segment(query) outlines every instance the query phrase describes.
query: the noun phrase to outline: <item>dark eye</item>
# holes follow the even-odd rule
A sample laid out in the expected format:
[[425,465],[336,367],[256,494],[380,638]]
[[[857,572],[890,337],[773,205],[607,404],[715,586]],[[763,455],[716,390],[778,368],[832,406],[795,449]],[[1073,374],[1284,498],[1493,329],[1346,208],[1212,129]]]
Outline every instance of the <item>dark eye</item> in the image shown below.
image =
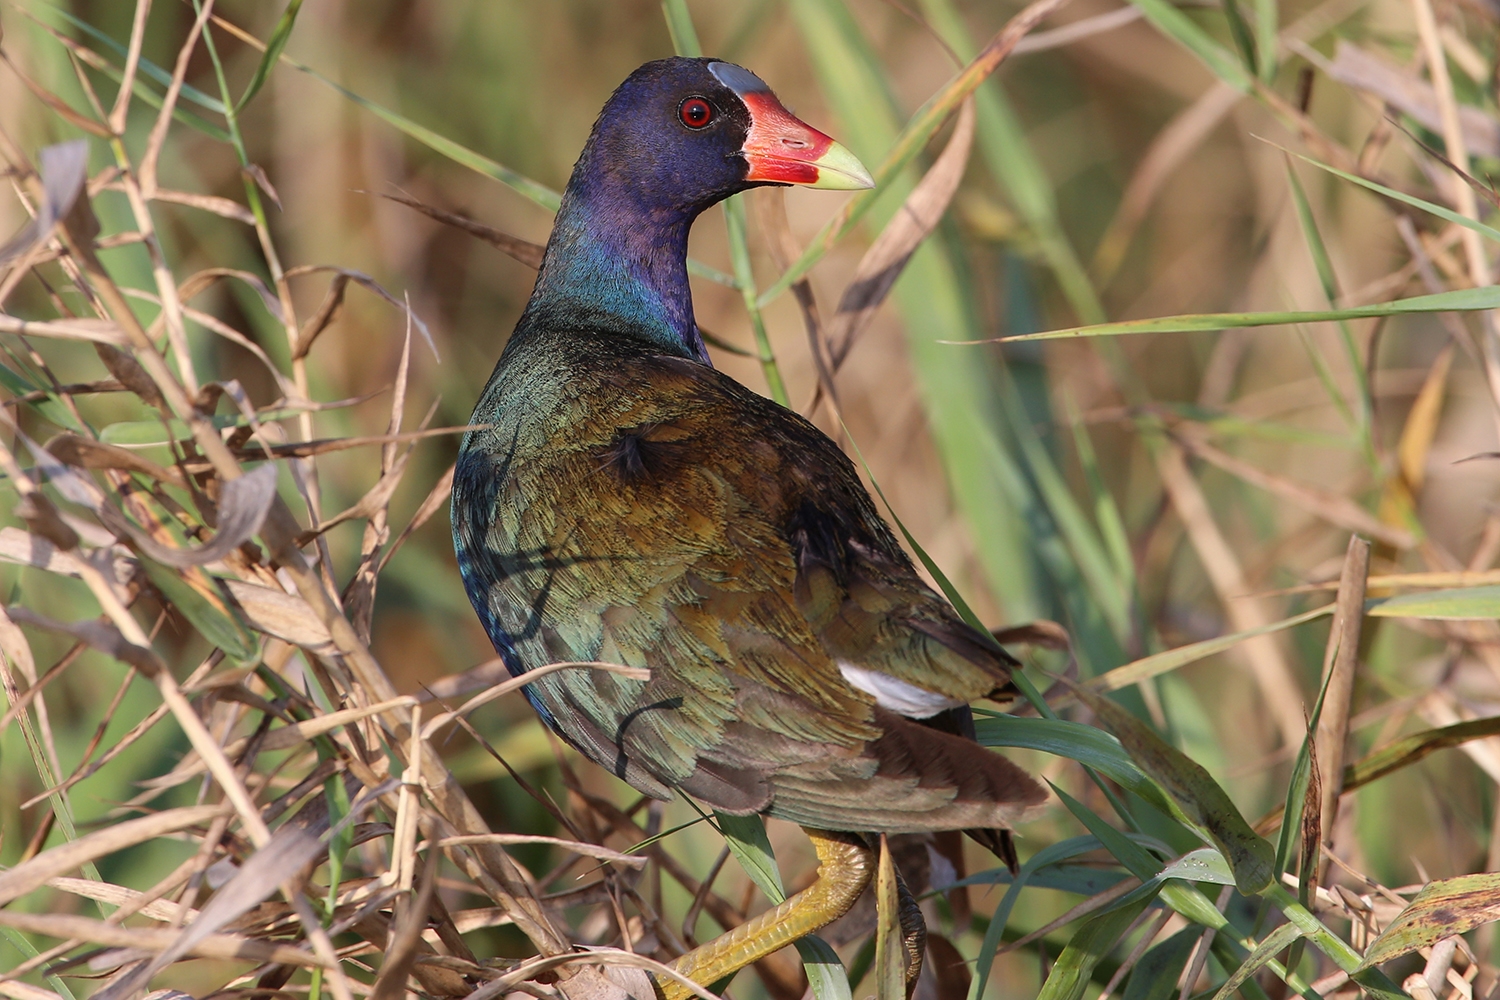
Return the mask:
[[708,101],[700,97],[690,97],[683,102],[679,109],[679,117],[683,124],[692,129],[700,129],[705,127],[713,121],[715,116],[715,109]]

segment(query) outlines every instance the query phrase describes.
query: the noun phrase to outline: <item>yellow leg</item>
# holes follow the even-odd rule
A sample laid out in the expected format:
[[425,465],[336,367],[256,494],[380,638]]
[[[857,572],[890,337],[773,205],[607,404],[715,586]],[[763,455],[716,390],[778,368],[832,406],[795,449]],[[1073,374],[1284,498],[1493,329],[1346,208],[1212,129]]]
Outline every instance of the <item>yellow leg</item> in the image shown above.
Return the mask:
[[[870,880],[875,868],[875,855],[859,837],[806,828],[819,860],[818,878],[812,884],[783,903],[679,958],[673,968],[694,982],[707,986],[838,919],[848,911]],[[676,981],[660,980],[656,985],[662,1000],[684,1000],[694,995]]]

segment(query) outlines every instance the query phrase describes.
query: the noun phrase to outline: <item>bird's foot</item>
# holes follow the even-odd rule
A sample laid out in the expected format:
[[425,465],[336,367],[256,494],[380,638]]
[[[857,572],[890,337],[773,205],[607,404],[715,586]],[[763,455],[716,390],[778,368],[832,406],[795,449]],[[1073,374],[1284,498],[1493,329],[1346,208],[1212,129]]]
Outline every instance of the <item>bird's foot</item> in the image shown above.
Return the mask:
[[[850,834],[806,829],[819,859],[818,877],[810,886],[775,907],[677,959],[674,969],[695,983],[709,985],[819,929],[846,913],[872,878],[876,862],[875,854],[861,837]],[[694,994],[679,982],[658,978],[655,984],[660,1000],[686,1000]],[[903,907],[903,931],[907,928]],[[920,924],[920,911],[915,913]]]

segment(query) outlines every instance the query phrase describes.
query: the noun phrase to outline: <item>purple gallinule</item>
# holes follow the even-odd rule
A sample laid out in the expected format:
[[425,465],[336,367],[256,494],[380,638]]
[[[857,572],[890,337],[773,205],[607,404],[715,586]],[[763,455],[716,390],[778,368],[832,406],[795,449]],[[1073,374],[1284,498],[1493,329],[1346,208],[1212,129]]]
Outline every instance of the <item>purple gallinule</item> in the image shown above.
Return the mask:
[[[812,424],[713,369],[695,321],[686,265],[689,228],[703,210],[737,192],[769,183],[852,190],[872,186],[870,175],[844,147],[792,116],[759,78],[739,66],[709,59],[669,58],[641,66],[609,98],[571,175],[532,295],[474,411],[453,478],[452,525],[462,580],[493,645],[513,674],[558,661],[602,661],[650,668],[647,682],[589,669],[555,672],[525,688],[544,722],[583,754],[645,794],[666,799],[677,790],[731,814],[762,813],[804,825],[821,859],[818,880],[791,900],[677,960],[678,971],[709,984],[839,917],[854,902],[874,869],[868,834],[1010,827],[1045,795],[1015,764],[963,737],[969,702],[1007,690],[1013,661],[921,580],[841,449]],[[687,995],[679,985],[662,982],[667,1000]]]

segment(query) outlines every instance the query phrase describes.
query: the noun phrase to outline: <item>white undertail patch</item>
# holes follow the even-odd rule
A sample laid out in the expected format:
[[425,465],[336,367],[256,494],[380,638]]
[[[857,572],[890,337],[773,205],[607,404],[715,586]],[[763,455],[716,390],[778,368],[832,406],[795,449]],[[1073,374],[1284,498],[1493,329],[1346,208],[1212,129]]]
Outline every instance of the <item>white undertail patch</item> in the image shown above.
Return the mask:
[[844,679],[852,686],[874,697],[881,707],[910,718],[928,718],[942,711],[960,706],[966,703],[942,694],[921,688],[886,674],[860,667],[840,659],[837,664]]

